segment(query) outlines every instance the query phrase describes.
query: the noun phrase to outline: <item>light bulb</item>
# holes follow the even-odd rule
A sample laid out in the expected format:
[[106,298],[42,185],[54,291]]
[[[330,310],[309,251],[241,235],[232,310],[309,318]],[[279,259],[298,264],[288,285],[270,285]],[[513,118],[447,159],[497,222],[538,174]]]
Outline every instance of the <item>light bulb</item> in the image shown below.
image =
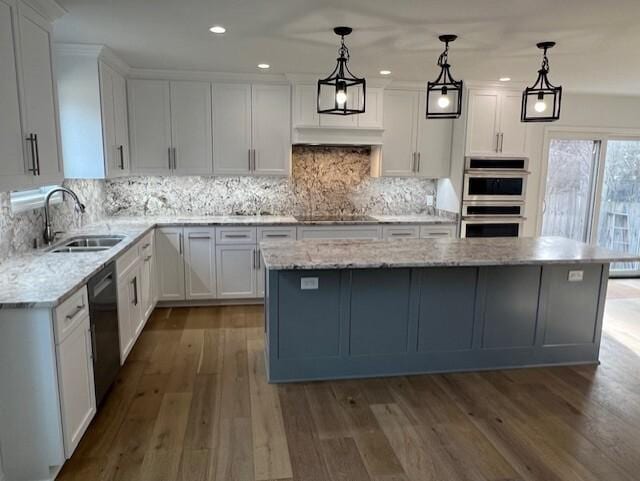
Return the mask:
[[343,107],[347,100],[347,95],[346,91],[342,90],[339,90],[336,94],[336,100],[337,104],[341,107]]
[[545,101],[543,100],[537,100],[535,104],[534,105],[534,110],[539,113],[543,113],[547,109],[547,105]]
[[446,108],[450,105],[450,101],[449,97],[445,94],[441,95],[437,102],[439,107],[443,109]]

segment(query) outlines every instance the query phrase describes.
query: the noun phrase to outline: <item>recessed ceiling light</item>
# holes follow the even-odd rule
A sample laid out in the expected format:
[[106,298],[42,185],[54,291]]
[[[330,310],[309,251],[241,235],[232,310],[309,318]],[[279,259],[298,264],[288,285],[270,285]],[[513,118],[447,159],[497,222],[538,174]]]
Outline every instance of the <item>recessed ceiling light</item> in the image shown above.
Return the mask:
[[269,69],[270,67],[270,65],[266,63],[261,63],[257,65],[258,68],[263,69]]
[[391,71],[389,70],[380,70],[379,74],[380,73],[382,75],[390,75],[391,73]]
[[213,26],[209,29],[212,33],[219,34],[223,34],[226,32],[226,28],[222,26],[216,25],[214,26]]
[[499,81],[503,82],[507,82],[511,80],[511,78],[509,77],[501,77],[500,76]]

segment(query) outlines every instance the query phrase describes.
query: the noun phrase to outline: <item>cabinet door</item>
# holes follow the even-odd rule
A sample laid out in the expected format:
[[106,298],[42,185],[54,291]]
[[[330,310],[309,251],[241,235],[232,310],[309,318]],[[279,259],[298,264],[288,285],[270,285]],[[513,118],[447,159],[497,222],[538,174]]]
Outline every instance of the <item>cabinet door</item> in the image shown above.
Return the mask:
[[467,142],[466,155],[495,155],[498,150],[498,118],[499,102],[500,96],[498,92],[490,91],[470,91],[468,104],[469,108],[467,126]]
[[114,174],[120,169],[119,158],[119,153],[116,138],[116,125],[114,105],[114,78],[115,72],[107,65],[103,62],[99,62],[100,92],[101,113],[103,140],[104,159],[107,176]]
[[358,127],[362,128],[383,129],[383,109],[384,89],[380,88],[368,88],[366,92],[366,98],[365,113],[356,116],[357,118],[357,123]]
[[141,305],[143,322],[146,322],[154,308],[154,262],[155,260],[153,254],[149,253],[142,258],[142,262],[140,283]]
[[113,71],[112,81],[113,85],[113,97],[114,107],[113,105],[115,128],[115,142],[117,150],[116,163],[118,167],[114,175],[127,175],[130,171],[130,159],[129,132],[127,108],[127,99],[126,82],[125,78],[118,73]]
[[138,262],[136,266],[132,271],[127,280],[130,294],[129,295],[130,300],[129,305],[130,313],[130,317],[133,333],[133,337],[132,344],[137,339],[144,326],[145,319],[143,316],[143,310],[141,290],[142,286],[141,277],[142,279],[142,265]]
[[171,140],[170,111],[170,94],[169,83],[165,81],[129,79],[128,90],[132,170],[137,173],[156,174],[165,174],[171,171],[171,158],[170,154]]
[[426,92],[420,92],[419,98],[419,102],[417,130],[418,176],[430,178],[440,178],[449,177],[450,173],[453,126],[453,119],[426,119]]
[[171,97],[171,126],[175,173],[186,174],[210,174],[213,168],[212,151],[211,84],[207,82],[195,82],[178,81],[170,83]]
[[218,298],[254,298],[257,296],[256,289],[256,249],[255,245],[218,245],[216,248],[216,268],[217,278]]
[[291,153],[290,86],[252,85],[252,143],[254,151],[254,173],[268,175],[289,175],[291,163]]
[[133,346],[134,340],[134,321],[132,318],[132,312],[130,306],[132,301],[131,288],[127,277],[123,277],[118,280],[118,323],[120,347],[120,361],[123,365],[127,357]]
[[185,300],[185,285],[184,270],[183,247],[183,232],[182,228],[162,228],[156,230],[156,259],[158,299],[162,301],[179,300]]
[[59,380],[59,393],[61,401],[65,455],[70,458],[96,412],[95,389],[93,373],[92,346],[89,317],[87,316],[65,339],[57,348],[57,365]]
[[54,80],[52,66],[51,33],[49,24],[33,10],[24,3],[20,3],[20,24],[24,121],[26,135],[36,134],[39,158],[39,174],[34,181],[41,186],[61,181],[63,177],[59,154],[58,133]]
[[185,250],[185,273],[186,299],[214,299],[216,296],[216,270],[214,228],[184,228]]
[[384,95],[384,123],[386,127],[383,136],[382,159],[382,176],[414,176],[414,156],[416,144],[416,126],[418,111],[418,104],[419,96],[417,92],[409,91],[386,91]]
[[501,135],[500,154],[507,156],[526,156],[526,142],[527,124],[520,121],[522,93],[518,92],[505,92],[501,95],[500,112],[500,129]]
[[0,189],[6,191],[25,186],[31,182],[30,176],[26,174],[23,153],[23,145],[19,101],[15,49],[15,43],[17,38],[14,20],[14,10],[12,5],[0,0],[0,66],[0,112],[3,112],[0,116]]
[[293,89],[293,128],[301,128],[318,127],[320,123],[319,116],[317,112],[317,85],[306,85],[296,84]]
[[214,173],[218,175],[231,175],[246,174],[250,172],[251,126],[251,86],[247,84],[213,84],[213,131]]

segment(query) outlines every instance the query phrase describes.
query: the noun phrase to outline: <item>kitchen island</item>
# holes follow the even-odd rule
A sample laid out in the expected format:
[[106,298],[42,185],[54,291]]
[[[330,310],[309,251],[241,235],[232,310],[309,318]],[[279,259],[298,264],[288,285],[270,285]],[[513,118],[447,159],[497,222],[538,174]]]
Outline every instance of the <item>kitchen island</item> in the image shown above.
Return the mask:
[[604,307],[610,262],[634,260],[638,258],[562,238],[473,238],[467,239],[365,240],[309,240],[260,243],[266,272],[265,314],[267,375],[270,382],[277,382],[398,375],[420,373],[590,363],[598,362]]

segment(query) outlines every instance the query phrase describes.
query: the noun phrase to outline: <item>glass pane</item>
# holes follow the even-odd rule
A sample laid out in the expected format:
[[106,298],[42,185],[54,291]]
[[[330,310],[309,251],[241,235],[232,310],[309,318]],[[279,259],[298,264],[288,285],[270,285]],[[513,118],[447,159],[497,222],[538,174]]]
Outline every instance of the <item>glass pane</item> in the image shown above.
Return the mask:
[[[607,248],[636,254],[640,253],[640,141],[626,140],[608,141],[607,146],[598,231],[598,244]],[[618,263],[611,266],[612,272],[628,274],[633,273],[640,273],[640,263]]]
[[560,236],[580,241],[587,242],[589,233],[593,195],[593,179],[599,146],[599,142],[591,140],[560,140],[554,139],[550,141],[546,189],[543,210],[542,236]]

